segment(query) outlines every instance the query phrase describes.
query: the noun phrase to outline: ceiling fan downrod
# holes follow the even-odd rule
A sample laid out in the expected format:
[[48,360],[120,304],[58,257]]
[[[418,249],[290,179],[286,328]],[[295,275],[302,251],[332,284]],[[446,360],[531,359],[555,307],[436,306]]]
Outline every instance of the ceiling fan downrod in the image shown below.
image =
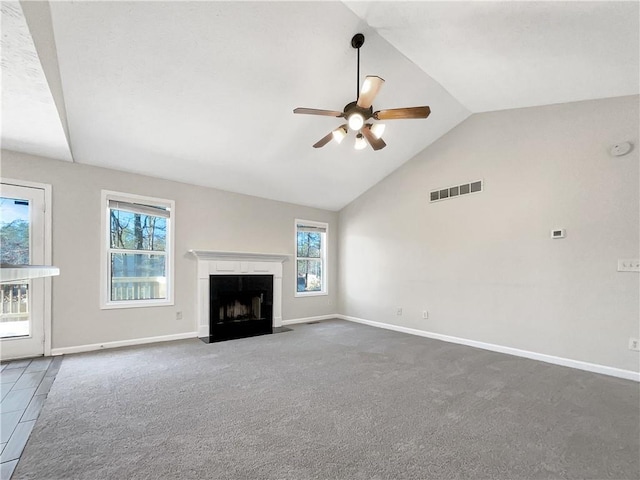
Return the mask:
[[356,98],[356,103],[359,99],[360,91],[360,49],[364,43],[365,39],[364,35],[361,33],[356,33],[351,40],[351,44],[354,49],[357,49],[357,75]]

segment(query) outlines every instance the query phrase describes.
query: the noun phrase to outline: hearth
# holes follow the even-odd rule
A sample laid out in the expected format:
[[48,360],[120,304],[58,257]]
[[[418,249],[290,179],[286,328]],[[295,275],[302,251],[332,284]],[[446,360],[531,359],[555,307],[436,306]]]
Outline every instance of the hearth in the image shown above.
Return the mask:
[[209,343],[272,333],[273,317],[273,275],[209,275]]

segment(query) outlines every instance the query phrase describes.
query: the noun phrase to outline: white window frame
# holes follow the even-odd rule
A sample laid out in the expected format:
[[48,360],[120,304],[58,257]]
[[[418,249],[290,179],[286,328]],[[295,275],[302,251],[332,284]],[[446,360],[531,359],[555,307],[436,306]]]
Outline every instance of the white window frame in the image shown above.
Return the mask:
[[[44,265],[52,265],[52,213],[53,209],[52,196],[52,185],[36,182],[0,177],[0,183],[22,187],[35,188],[44,190],[45,202],[44,227],[45,232],[44,245]],[[47,277],[43,279],[45,284],[44,295],[44,356],[51,356],[52,348],[52,277]]]
[[[295,219],[294,228],[294,247],[295,251],[294,272],[294,293],[295,297],[325,296],[329,294],[328,289],[328,272],[327,268],[328,262],[328,253],[329,223],[299,219]],[[300,224],[325,228],[324,240],[322,244],[320,260],[321,261],[322,281],[322,287],[321,291],[305,292],[298,292],[297,287],[298,270],[297,269],[299,256],[298,258],[297,237],[299,224]],[[300,257],[301,260],[306,260],[308,257]]]
[[[101,229],[101,247],[100,284],[101,288],[100,303],[100,309],[134,308],[162,306],[174,306],[174,244],[175,234],[174,230],[175,214],[175,202],[171,200],[107,190],[101,190],[101,210],[102,214]],[[109,201],[117,201],[161,207],[169,210],[169,216],[167,220],[167,229],[165,253],[166,261],[166,274],[167,282],[166,286],[167,298],[163,299],[133,300],[124,300],[114,301],[110,299],[111,258],[110,237],[110,214]]]

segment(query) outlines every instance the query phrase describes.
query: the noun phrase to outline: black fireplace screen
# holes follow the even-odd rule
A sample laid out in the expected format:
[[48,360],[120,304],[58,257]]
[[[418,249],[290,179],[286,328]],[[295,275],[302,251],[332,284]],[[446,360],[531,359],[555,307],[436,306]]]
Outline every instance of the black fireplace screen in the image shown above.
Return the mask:
[[262,315],[262,306],[266,292],[260,291],[248,292],[237,293],[230,295],[221,295],[218,312],[216,320],[220,322],[229,321],[257,320],[265,318]]
[[[273,316],[273,275],[210,275],[210,328],[211,336],[235,337],[244,336],[244,331],[249,337],[255,329],[263,333],[271,331]],[[233,327],[233,331],[228,329]]]

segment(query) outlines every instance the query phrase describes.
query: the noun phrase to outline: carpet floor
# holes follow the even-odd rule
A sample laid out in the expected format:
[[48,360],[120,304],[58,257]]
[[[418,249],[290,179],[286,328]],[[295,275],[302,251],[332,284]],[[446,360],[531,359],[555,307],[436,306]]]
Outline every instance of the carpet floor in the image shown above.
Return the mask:
[[296,325],[291,332],[206,345],[195,339],[66,356],[14,475],[14,479],[397,479],[460,478],[523,479],[546,478],[637,479],[640,475],[639,383],[342,321],[327,321],[311,325]]

